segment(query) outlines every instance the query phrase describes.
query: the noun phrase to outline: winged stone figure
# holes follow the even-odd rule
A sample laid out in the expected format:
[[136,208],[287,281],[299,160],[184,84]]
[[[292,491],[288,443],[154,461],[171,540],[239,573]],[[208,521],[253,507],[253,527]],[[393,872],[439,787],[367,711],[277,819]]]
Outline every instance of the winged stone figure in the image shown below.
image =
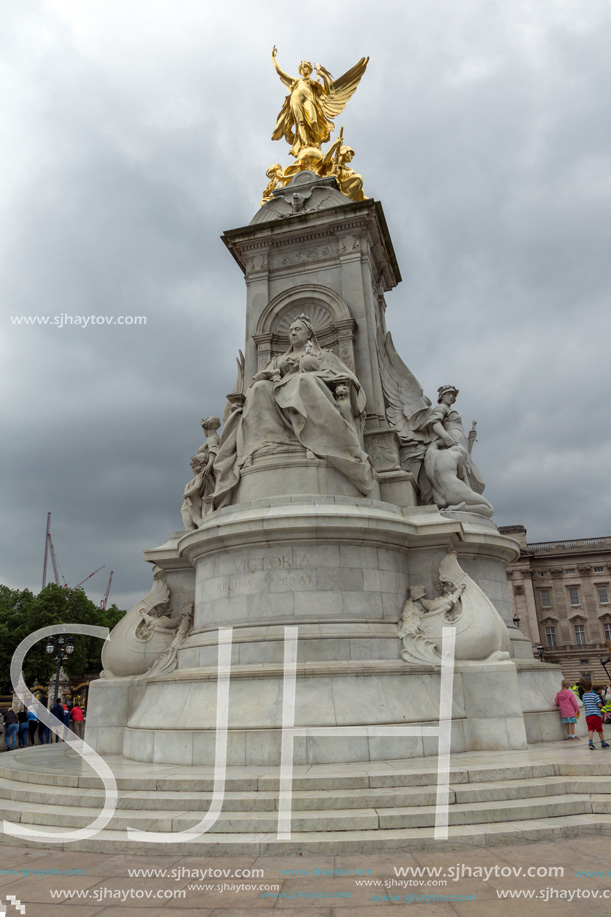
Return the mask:
[[[296,80],[281,69],[276,60],[277,50],[275,45],[272,52],[273,64],[282,82],[288,87],[289,91],[277,120],[272,139],[278,140],[284,137],[291,146],[290,153],[297,158],[302,150],[308,148],[320,149],[321,144],[328,142],[335,127],[333,119],[339,116],[355,91],[366,68],[369,58],[363,58],[348,71],[335,81],[325,68],[316,63],[314,68],[309,61],[302,61],[299,67],[299,76]],[[317,79],[311,76],[315,68]]]
[[385,334],[378,328],[377,346],[381,377],[387,407],[386,413],[391,426],[397,431],[401,444],[401,465],[418,479],[419,473],[430,438],[421,428],[422,421],[431,411],[431,400],[425,396],[421,385],[405,364],[395,349],[390,332]]
[[455,511],[462,510],[492,517],[494,508],[482,495],[485,485],[480,472],[470,456],[475,438],[475,422],[469,435],[465,431],[460,417],[453,407],[459,391],[452,385],[439,386],[437,404],[433,406],[424,394],[421,386],[395,350],[390,333],[385,334],[378,328],[377,347],[387,418],[400,437],[400,466],[413,474],[419,487],[421,500],[426,504],[436,504],[442,509]]

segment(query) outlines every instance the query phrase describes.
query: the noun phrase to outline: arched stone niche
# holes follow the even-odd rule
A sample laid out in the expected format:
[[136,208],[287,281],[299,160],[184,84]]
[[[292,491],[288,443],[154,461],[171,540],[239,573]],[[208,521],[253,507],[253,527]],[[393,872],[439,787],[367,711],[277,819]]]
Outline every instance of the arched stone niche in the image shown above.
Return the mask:
[[257,353],[257,370],[262,370],[275,355],[286,351],[289,346],[288,330],[291,324],[299,315],[306,314],[312,323],[321,347],[335,353],[351,370],[355,371],[354,345],[357,326],[346,303],[337,293],[326,287],[309,284],[291,288],[273,298],[262,312],[253,335]]

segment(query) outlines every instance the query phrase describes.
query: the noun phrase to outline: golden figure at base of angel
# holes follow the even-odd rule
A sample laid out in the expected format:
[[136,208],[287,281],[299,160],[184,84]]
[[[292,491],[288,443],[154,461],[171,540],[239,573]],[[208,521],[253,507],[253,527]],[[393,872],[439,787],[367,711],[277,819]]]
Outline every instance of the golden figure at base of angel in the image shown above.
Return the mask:
[[340,145],[339,152],[337,158],[329,174],[335,175],[341,192],[354,201],[359,201],[367,199],[363,192],[363,180],[362,176],[354,171],[349,164],[352,160],[355,154],[353,149],[349,146]]
[[[309,61],[302,61],[299,67],[299,77],[295,79],[281,69],[277,61],[277,51],[275,45],[272,52],[273,64],[281,80],[289,89],[272,135],[273,140],[285,139],[291,145],[290,154],[296,158],[297,162],[282,169],[279,163],[269,168],[266,174],[269,180],[262,196],[262,204],[272,199],[272,193],[276,188],[286,186],[298,171],[310,170],[321,176],[335,175],[341,192],[355,201],[366,199],[362,189],[363,180],[348,164],[354,155],[354,149],[341,144],[342,133],[327,153],[321,152],[321,145],[328,142],[335,128],[334,119],[339,116],[355,91],[366,68],[369,58],[363,58],[337,80],[333,80],[331,73],[318,63],[313,66]],[[316,79],[311,77],[315,70]]]

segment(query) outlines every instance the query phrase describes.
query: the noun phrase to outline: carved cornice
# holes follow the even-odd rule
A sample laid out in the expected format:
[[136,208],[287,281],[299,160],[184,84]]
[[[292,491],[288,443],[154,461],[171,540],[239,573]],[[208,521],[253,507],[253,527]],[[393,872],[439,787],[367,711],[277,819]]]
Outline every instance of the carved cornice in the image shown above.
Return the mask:
[[270,346],[274,344],[277,339],[277,334],[271,333],[261,333],[257,334],[252,334],[253,339],[257,345],[269,344]]
[[357,324],[355,320],[351,318],[334,321],[333,326],[337,332],[340,339],[348,338],[351,339],[355,336],[357,329]]
[[402,280],[381,203],[371,200],[367,200],[309,213],[289,220],[258,223],[225,232],[221,238],[243,271],[247,270],[245,260],[248,252],[267,246],[277,251],[284,247],[301,246],[305,243],[335,239],[339,227],[344,234],[351,231],[367,241],[367,251],[360,254],[363,258],[371,261],[374,282],[382,279],[384,291],[392,289]]
[[577,621],[581,622],[586,623],[588,619],[587,614],[581,611],[576,611],[567,616],[569,621],[573,622]]

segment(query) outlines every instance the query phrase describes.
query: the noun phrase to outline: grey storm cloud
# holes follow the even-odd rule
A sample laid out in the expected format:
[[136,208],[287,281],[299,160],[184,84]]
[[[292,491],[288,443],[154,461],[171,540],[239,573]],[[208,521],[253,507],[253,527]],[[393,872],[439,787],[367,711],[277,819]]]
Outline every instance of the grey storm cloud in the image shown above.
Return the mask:
[[[1,245],[3,405],[1,583],[40,588],[46,512],[52,510],[54,540],[64,575],[73,584],[104,562],[106,569],[90,582],[89,595],[98,600],[110,568],[115,570],[112,598],[126,608],[148,589],[151,576],[140,552],[164,541],[180,524],[179,510],[190,457],[201,443],[200,417],[221,411],[235,378],[235,354],[243,346],[245,294],[241,274],[218,237],[224,230],[247,224],[256,211],[269,164],[288,161],[288,145],[269,140],[285,92],[271,66],[270,49],[276,42],[281,66],[292,74],[302,58],[314,59],[339,75],[367,53],[372,60],[341,121],[367,192],[384,206],[404,281],[388,298],[387,322],[396,346],[431,398],[444,382],[458,385],[464,421],[478,420],[477,461],[485,476],[498,524],[524,523],[532,540],[611,534],[608,470],[611,464],[608,416],[611,262],[611,123],[609,116],[611,12],[605,2],[502,3],[479,0],[368,3],[337,0],[321,11],[277,3],[126,0],[120,4],[85,4],[71,0],[5,4],[0,12],[3,164],[0,186],[4,215]],[[11,316],[146,316],[146,326],[35,327],[12,324]]]

